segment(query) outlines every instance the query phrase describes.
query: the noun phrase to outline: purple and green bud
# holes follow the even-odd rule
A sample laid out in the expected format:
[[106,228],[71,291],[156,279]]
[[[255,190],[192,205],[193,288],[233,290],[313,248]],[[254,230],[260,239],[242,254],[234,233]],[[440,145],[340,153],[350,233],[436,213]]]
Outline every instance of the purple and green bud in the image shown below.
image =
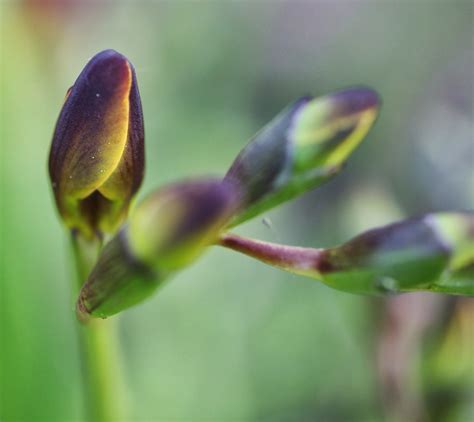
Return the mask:
[[365,88],[352,88],[321,97],[316,98],[308,103],[297,114],[292,125],[289,129],[288,134],[290,141],[294,146],[294,162],[293,166],[295,173],[305,172],[309,169],[322,166],[326,167],[339,166],[344,163],[352,152],[360,143],[369,131],[376,119],[380,103],[378,95],[372,90]]
[[68,92],[56,125],[49,160],[49,171],[57,207],[66,226],[89,239],[107,233],[115,232],[127,215],[131,200],[142,182],[144,170],[144,133],[143,116],[135,72],[130,62],[122,55],[112,50],[106,50],[96,55],[90,60]]
[[157,190],[144,199],[130,215],[128,222],[110,242],[106,245],[88,279],[81,290],[77,307],[80,316],[106,317],[114,314],[144,300],[173,273],[189,265],[205,251],[206,247],[216,242],[223,228],[235,211],[237,194],[232,186],[218,179],[200,179],[173,184]]
[[367,88],[352,88],[317,98],[303,97],[285,109],[256,135],[240,153],[226,175],[226,179],[239,187],[242,193],[240,214],[231,222],[233,227],[271,208],[327,181],[339,171],[349,156],[367,134],[376,119],[380,103],[378,95],[372,90]]
[[276,244],[243,238],[230,234],[224,235],[219,243],[223,246],[241,252],[259,260],[287,271],[317,279],[333,288],[353,293],[364,294],[396,293],[420,290],[474,296],[474,212],[432,214],[396,223],[366,232],[338,247],[323,249],[302,248]]
[[141,261],[152,267],[162,270],[176,270],[188,265],[198,257],[208,245],[214,243],[223,227],[236,210],[238,194],[232,185],[219,179],[197,179],[174,184],[159,189],[147,197],[139,204],[130,217],[128,224],[128,240],[130,247]]

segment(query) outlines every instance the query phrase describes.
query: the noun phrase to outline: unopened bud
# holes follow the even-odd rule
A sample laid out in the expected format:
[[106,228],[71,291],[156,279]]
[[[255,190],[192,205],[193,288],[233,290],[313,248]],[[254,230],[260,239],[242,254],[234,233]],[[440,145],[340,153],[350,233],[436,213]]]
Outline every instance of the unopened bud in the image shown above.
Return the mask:
[[88,238],[115,231],[127,215],[130,201],[142,182],[144,167],[144,129],[141,103],[134,69],[130,62],[122,55],[112,50],[106,50],[93,57],[86,66],[68,93],[57,122],[49,158],[49,171],[56,203],[60,214],[66,226],[81,233]]
[[217,179],[205,179],[174,184],[155,191],[142,201],[130,215],[129,222],[105,247],[95,267],[81,290],[78,302],[78,311],[80,316],[91,315],[99,317],[107,317],[131,306],[145,299],[166,279],[174,272],[188,265],[204,252],[205,248],[217,240],[223,227],[235,211],[237,194],[232,186]]
[[308,103],[295,117],[294,122],[289,131],[288,135],[294,145],[294,166],[297,173],[317,166],[341,165],[360,143],[372,126],[376,118],[380,104],[379,98],[376,92],[367,88],[353,88],[333,93],[325,96],[316,98]]
[[379,97],[373,90],[366,88],[352,88],[316,98],[302,97],[284,110],[260,131],[255,136],[240,153],[233,163],[226,176],[226,180],[233,183],[240,188],[242,208],[241,213],[232,221],[231,225],[236,225],[325,182],[336,174],[373,125],[379,109]]

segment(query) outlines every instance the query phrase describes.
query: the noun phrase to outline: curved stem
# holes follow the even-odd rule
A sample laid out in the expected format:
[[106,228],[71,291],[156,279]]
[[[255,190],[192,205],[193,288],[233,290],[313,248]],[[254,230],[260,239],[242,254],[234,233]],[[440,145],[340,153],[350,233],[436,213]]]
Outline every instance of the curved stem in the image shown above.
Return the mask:
[[237,251],[261,261],[265,263],[296,274],[304,275],[316,278],[319,276],[319,269],[321,265],[324,253],[322,249],[307,248],[290,246],[267,242],[238,236],[231,233],[226,233],[218,240],[218,245]]
[[[120,346],[117,335],[117,327],[114,320],[103,320],[93,319],[79,326],[80,345],[84,378],[84,389],[88,413],[87,421],[100,422],[111,422],[125,419],[125,384],[123,380],[121,362],[119,350]],[[77,276],[76,293],[87,278],[97,259],[101,246],[101,241],[97,239],[87,240],[73,233],[71,239]]]

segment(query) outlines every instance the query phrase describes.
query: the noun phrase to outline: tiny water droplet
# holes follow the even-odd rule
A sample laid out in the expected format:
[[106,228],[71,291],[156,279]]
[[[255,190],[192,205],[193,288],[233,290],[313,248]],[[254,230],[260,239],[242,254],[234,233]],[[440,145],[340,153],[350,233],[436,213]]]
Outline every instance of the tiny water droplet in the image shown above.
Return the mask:
[[69,179],[72,179],[74,177],[71,175],[70,174]]
[[398,281],[390,277],[384,276],[386,277],[380,277],[376,279],[376,284],[381,291],[384,292],[391,293],[389,292],[395,293],[399,291],[400,287]]
[[94,94],[97,96],[95,97],[100,97],[100,94],[98,93]]
[[96,156],[91,156],[91,159],[94,159],[95,157]]

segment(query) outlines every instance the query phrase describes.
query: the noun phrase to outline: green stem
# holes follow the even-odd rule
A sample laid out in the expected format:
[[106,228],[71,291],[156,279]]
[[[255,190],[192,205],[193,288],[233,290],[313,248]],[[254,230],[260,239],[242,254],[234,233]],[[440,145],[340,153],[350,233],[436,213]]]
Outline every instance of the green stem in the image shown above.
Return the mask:
[[[88,421],[97,422],[108,422],[125,420],[125,409],[126,405],[125,385],[122,375],[122,368],[120,356],[120,346],[117,335],[117,327],[114,320],[108,320],[92,319],[79,326],[79,332],[81,352],[84,375],[84,386],[86,402],[88,410]],[[76,294],[88,276],[96,261],[101,247],[101,242],[96,239],[89,241],[76,234],[72,234],[72,244],[77,275]]]

